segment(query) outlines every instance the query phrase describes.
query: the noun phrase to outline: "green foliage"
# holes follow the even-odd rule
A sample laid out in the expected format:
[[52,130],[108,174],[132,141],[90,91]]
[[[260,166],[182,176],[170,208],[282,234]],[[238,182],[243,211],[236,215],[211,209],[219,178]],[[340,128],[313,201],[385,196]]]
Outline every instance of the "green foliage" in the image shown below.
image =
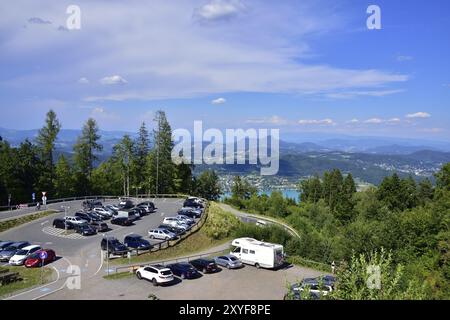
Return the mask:
[[53,182],[54,186],[55,193],[55,197],[60,198],[64,198],[72,196],[75,194],[75,184],[74,177],[70,163],[66,159],[63,154],[59,159],[56,165],[55,170],[55,178]]
[[209,210],[208,217],[207,221],[203,227],[203,230],[210,239],[219,240],[227,238],[231,235],[233,230],[237,228],[241,223],[238,218],[222,209],[215,203],[211,203]]
[[208,200],[215,201],[219,199],[222,192],[221,187],[219,182],[219,178],[215,171],[211,170],[207,170],[198,176],[195,182],[195,194]]

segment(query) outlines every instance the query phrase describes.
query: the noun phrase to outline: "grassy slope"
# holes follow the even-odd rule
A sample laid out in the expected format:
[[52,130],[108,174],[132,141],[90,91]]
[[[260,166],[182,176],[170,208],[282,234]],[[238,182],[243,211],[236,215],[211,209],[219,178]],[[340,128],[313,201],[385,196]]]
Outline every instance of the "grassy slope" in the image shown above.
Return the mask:
[[58,211],[50,210],[26,216],[18,218],[0,222],[0,232],[3,232],[26,223],[39,219],[52,214],[56,213]]
[[[36,268],[14,267],[0,267],[0,270],[9,269],[10,272],[19,272],[22,281],[18,281],[13,283],[2,286],[0,286],[0,297],[4,298],[5,297],[20,290],[22,290],[36,286],[41,284],[41,268]],[[49,268],[44,268],[43,276],[44,284],[50,282],[52,279],[53,270]]]

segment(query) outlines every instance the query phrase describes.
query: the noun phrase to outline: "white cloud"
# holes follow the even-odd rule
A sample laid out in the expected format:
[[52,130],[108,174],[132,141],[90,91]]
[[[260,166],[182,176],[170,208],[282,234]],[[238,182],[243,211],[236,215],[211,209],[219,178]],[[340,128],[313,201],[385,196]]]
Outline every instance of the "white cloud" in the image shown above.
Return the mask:
[[208,20],[208,21],[231,18],[235,16],[246,7],[238,0],[212,0],[210,3],[206,4],[201,7],[194,10],[194,17],[201,20]]
[[360,122],[359,119],[354,118],[346,122],[352,124],[356,124]]
[[405,91],[402,89],[398,89],[394,90],[377,90],[367,91],[363,90],[359,91],[354,91],[338,92],[326,94],[327,98],[338,99],[351,99],[363,96],[379,97],[383,97],[389,95],[400,93]]
[[302,119],[297,122],[301,125],[334,125],[336,124],[332,119],[326,118],[328,119],[316,120],[308,120]]
[[432,115],[426,112],[416,112],[418,113],[408,114],[407,113],[406,118],[412,119],[419,118],[430,118],[431,116]]
[[[311,50],[308,42],[325,33],[347,28],[349,21],[332,6],[325,6],[315,1],[296,1],[280,4],[268,1],[246,1],[243,9],[241,1],[210,1],[202,7],[198,1],[180,1],[176,6],[168,1],[155,0],[150,3],[134,0],[125,3],[118,1],[108,2],[108,14],[104,13],[105,5],[103,1],[89,1],[82,5],[85,27],[74,33],[59,32],[54,28],[22,28],[18,21],[26,21],[31,16],[44,16],[51,20],[55,26],[64,25],[67,16],[61,13],[61,6],[55,1],[30,2],[23,0],[15,0],[13,4],[0,2],[0,12],[7,12],[0,20],[0,29],[4,38],[0,44],[3,60],[7,62],[9,57],[24,56],[24,61],[29,58],[29,52],[35,53],[35,59],[54,59],[58,62],[48,69],[18,77],[9,81],[19,83],[22,88],[28,86],[40,89],[57,79],[61,84],[58,88],[59,93],[70,91],[63,84],[73,82],[70,75],[83,73],[90,69],[90,74],[113,75],[119,72],[133,81],[126,86],[102,87],[93,86],[89,91],[79,91],[74,99],[88,101],[116,100],[121,101],[134,99],[143,100],[186,98],[215,95],[219,96],[231,92],[276,93],[322,95],[346,92],[353,96],[393,94],[388,85],[405,82],[409,79],[408,75],[383,70],[336,67],[325,62],[317,63],[307,58],[318,53]],[[245,11],[246,18],[213,24],[198,23],[191,13],[196,9],[205,21],[233,17]],[[81,55],[60,55],[61,50],[74,51],[84,48]],[[106,83],[118,83],[112,79],[104,79]]]
[[100,80],[100,83],[104,85],[111,85],[126,84],[127,82],[126,80],[119,75],[112,75],[114,76],[109,76],[105,77]]
[[370,118],[372,119],[365,120],[364,123],[369,124],[380,124],[384,122],[384,120],[379,118]]
[[392,118],[388,120],[387,121],[387,122],[393,124],[402,122],[401,121],[401,119],[396,117],[397,118]]
[[226,103],[226,99],[224,98],[218,98],[213,100],[212,99],[211,104],[217,105]]
[[91,82],[85,77],[83,77],[79,79],[78,82],[78,83],[83,84],[88,84]]

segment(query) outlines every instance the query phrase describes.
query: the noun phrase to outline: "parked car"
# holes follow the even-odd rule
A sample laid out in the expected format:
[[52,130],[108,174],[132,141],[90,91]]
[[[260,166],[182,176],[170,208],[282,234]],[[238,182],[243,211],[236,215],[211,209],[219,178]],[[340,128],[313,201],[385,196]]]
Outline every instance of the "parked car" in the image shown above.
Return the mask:
[[79,218],[81,217],[73,216],[67,216],[69,217],[65,217],[65,221],[66,221],[71,224],[75,227],[77,225],[86,224],[87,222],[86,220]]
[[[57,257],[55,251],[50,249],[41,249],[31,255],[26,259],[24,264],[26,268],[37,267],[41,267],[56,260]],[[47,254],[47,258],[43,261],[40,256],[41,252],[46,252]]]
[[212,273],[218,271],[219,269],[217,265],[214,260],[200,258],[189,262],[198,270],[203,272],[204,273]]
[[9,261],[12,256],[14,256],[17,251],[21,249],[30,245],[30,243],[25,241],[20,241],[22,242],[15,242],[6,247],[1,251],[0,252],[0,260],[1,262],[5,262]]
[[187,225],[191,226],[195,224],[195,220],[191,218],[184,215],[179,215],[175,217],[177,219],[183,223],[187,224]]
[[123,210],[122,209],[114,213],[113,218],[122,217],[124,217],[132,221],[134,221],[138,219],[139,215],[133,209]]
[[160,229],[165,229],[177,235],[181,235],[186,233],[186,230],[184,229],[179,228],[168,225],[165,225],[163,224],[158,227]]
[[126,246],[122,243],[116,238],[115,237],[107,236],[108,237],[104,237],[101,241],[101,249],[107,251],[108,254],[121,255],[123,256],[127,254],[129,250],[127,246]]
[[105,204],[104,209],[110,212],[118,211],[119,209],[119,207],[115,205],[113,205],[109,204],[111,205],[106,205]]
[[178,215],[184,215],[191,218],[200,218],[202,215],[202,211],[194,208],[188,208],[184,207],[177,211]]
[[102,207],[98,207],[93,209],[93,212],[102,217],[103,221],[104,220],[108,219],[112,217],[113,213],[109,211]]
[[109,230],[109,228],[107,224],[103,222],[99,221],[95,221],[91,223],[90,222],[90,226],[94,228],[97,232],[105,232]]
[[133,225],[133,221],[129,219],[126,217],[114,217],[111,221],[110,220],[111,224],[123,226],[129,226]]
[[237,258],[231,255],[226,255],[224,256],[219,256],[215,258],[215,260],[216,264],[227,268],[228,269],[234,269],[239,268],[243,266],[242,262]]
[[89,224],[85,223],[86,224],[78,224],[74,225],[74,231],[84,236],[88,236],[97,234],[97,230]]
[[166,229],[156,228],[158,229],[153,229],[148,232],[150,238],[153,239],[172,240],[177,238],[177,235],[174,233]]
[[101,221],[101,219],[86,212],[76,212],[75,215],[75,217],[79,217],[79,218],[84,220],[90,223],[94,221]]
[[138,204],[137,207],[143,208],[145,209],[147,213],[151,213],[155,212],[156,208],[153,202],[147,201]]
[[15,253],[11,258],[10,257],[9,264],[18,266],[19,265],[23,265],[28,257],[37,251],[41,249],[41,247],[37,245],[31,245],[23,248],[15,252]]
[[0,244],[0,251],[14,243],[13,241],[1,241]]
[[308,289],[309,291],[309,295],[311,299],[319,299],[323,296],[330,294],[334,290],[334,286],[336,281],[335,277],[331,276],[322,276],[324,277],[310,278],[305,278],[301,283],[293,284],[291,287],[294,297],[293,295],[294,300],[300,300],[302,296],[302,292]]
[[130,209],[134,207],[134,205],[133,201],[126,199],[122,200],[119,204],[119,209]]
[[190,263],[183,262],[181,263],[177,263],[168,265],[167,267],[171,270],[173,274],[182,278],[183,279],[192,279],[197,278],[201,275],[200,274]]
[[133,234],[129,234],[131,235],[127,235],[124,239],[124,243],[127,247],[131,249],[142,250],[149,250],[153,247],[152,246],[149,241],[145,240],[141,235]]
[[130,212],[134,213],[135,216],[138,220],[141,217],[143,217],[147,215],[146,211],[144,210],[146,209],[136,207],[132,209],[130,209]]
[[57,218],[53,220],[53,224],[52,224],[54,228],[63,229],[68,229],[66,230],[73,229],[73,225],[74,224],[70,223],[63,218]]
[[188,199],[184,201],[183,206],[184,207],[200,208],[204,208],[204,205],[201,203],[191,199]]
[[137,270],[136,275],[139,280],[144,279],[151,281],[153,284],[155,286],[166,283],[171,283],[174,279],[172,271],[168,268],[161,265],[154,265],[150,266],[142,267]]
[[102,201],[98,200],[84,200],[82,206],[84,210],[91,210],[97,207],[102,207]]
[[163,224],[169,225],[175,227],[186,230],[190,229],[189,228],[189,226],[181,221],[174,217],[168,217],[163,220]]

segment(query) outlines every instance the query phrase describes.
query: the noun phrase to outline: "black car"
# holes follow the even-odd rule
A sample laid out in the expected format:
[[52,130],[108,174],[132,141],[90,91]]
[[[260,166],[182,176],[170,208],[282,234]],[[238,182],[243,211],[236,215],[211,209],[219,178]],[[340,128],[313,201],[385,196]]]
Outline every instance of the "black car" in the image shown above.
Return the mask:
[[214,260],[206,259],[200,258],[202,259],[198,259],[190,261],[189,261],[192,265],[194,267],[198,270],[203,272],[204,273],[212,273],[218,271],[219,269],[217,265]]
[[121,255],[123,256],[127,254],[129,250],[127,246],[120,242],[117,238],[113,237],[104,237],[101,241],[101,249],[108,252],[108,254]]
[[122,209],[130,209],[134,207],[134,203],[130,200],[122,200],[119,204],[119,208]]
[[167,267],[171,270],[173,274],[182,278],[183,279],[193,279],[197,278],[201,275],[200,274],[190,263],[183,262],[181,263],[177,263],[168,265]]
[[76,211],[75,216],[80,218],[88,222],[88,223],[92,223],[94,221],[100,221],[102,220],[97,217],[88,213],[89,212],[77,212]]
[[153,247],[152,246],[149,241],[145,240],[142,236],[134,234],[129,234],[131,235],[127,235],[124,239],[124,243],[127,247],[131,249],[144,250],[149,250]]
[[133,223],[134,222],[126,217],[114,217],[116,218],[112,218],[110,222],[111,222],[111,224],[123,226],[131,226]]
[[184,215],[188,217],[193,219],[200,218],[202,213],[201,212],[194,209],[189,210],[185,208],[183,208],[177,212],[179,216],[180,215]]
[[147,213],[143,208],[136,207],[132,209],[131,208],[130,212],[134,212],[135,216],[138,217],[142,217],[148,214]]
[[84,236],[88,236],[97,234],[97,230],[95,228],[88,224],[79,224],[73,226],[75,231],[76,232]]
[[12,241],[1,241],[0,244],[0,251],[5,248],[9,246],[15,242]]
[[70,230],[68,229],[73,229],[73,224],[69,222],[62,218],[57,218],[53,220],[53,226],[54,228],[63,229]]
[[203,204],[197,202],[191,199],[188,199],[184,201],[183,206],[184,207],[199,208],[203,209],[204,208]]
[[103,205],[101,201],[99,200],[86,200],[85,202],[84,200],[82,206],[84,210],[91,210],[97,207],[102,207]]
[[91,226],[98,232],[105,232],[109,230],[109,228],[107,224],[103,222],[99,221],[94,221],[90,223],[90,227]]
[[165,229],[171,232],[176,234],[177,235],[181,235],[186,233],[186,230],[181,228],[174,227],[169,225],[162,224],[157,228],[164,229]]
[[153,202],[147,201],[148,202],[143,202],[138,204],[137,207],[145,209],[147,213],[152,213],[156,211],[156,208]]

